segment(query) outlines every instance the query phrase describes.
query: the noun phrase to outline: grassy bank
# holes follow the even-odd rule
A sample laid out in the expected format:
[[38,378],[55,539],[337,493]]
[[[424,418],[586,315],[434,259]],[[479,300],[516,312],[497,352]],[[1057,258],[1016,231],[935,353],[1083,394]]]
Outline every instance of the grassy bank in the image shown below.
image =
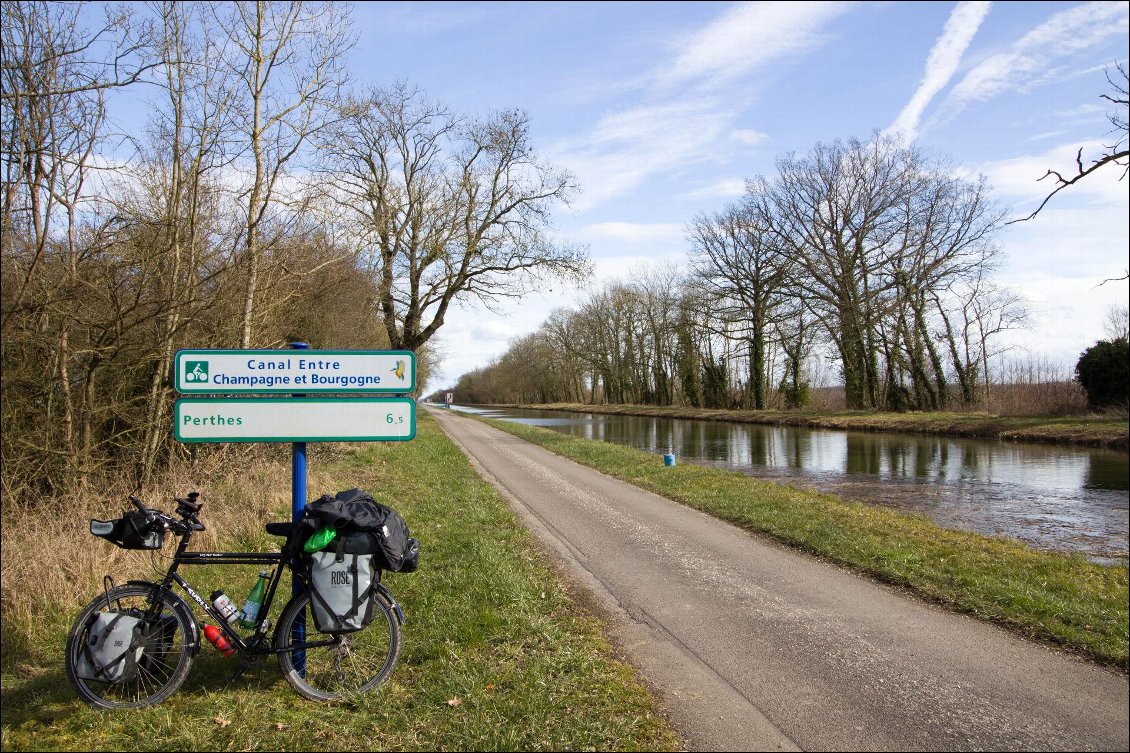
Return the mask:
[[483,419],[500,429],[576,461],[749,530],[769,536],[881,580],[895,584],[952,609],[998,623],[1027,636],[1060,645],[1111,666],[1127,669],[1130,610],[1126,566],[1098,566],[1081,557],[1039,552],[1017,542],[940,528],[924,517],[901,514],[828,495],[754,479],[740,473],[688,464],[665,468],[661,456],[614,444],[582,439],[545,429],[498,420]]
[[674,406],[610,405],[590,405],[578,403],[554,403],[550,404],[501,406],[536,409],[636,416],[677,418],[862,431],[880,431],[947,435],[1019,441],[1050,442],[1127,449],[1130,445],[1130,423],[1125,416],[1010,417],[976,413],[937,412],[933,413],[880,413],[856,411],[777,411],[721,410]]
[[[55,522],[8,510],[3,529],[3,605],[2,750],[665,750],[680,745],[629,668],[617,661],[594,619],[572,602],[530,536],[491,487],[479,478],[431,419],[421,412],[416,440],[409,443],[311,447],[311,497],[357,485],[399,509],[422,544],[419,572],[385,577],[408,616],[401,658],[389,684],[349,705],[317,705],[298,698],[270,660],[229,687],[223,687],[234,666],[205,645],[182,689],[159,707],[138,712],[95,712],[80,702],[69,688],[62,664],[62,648],[73,614],[100,590],[100,577],[107,567],[120,579],[153,575],[147,554],[123,553],[85,533],[87,513],[107,518],[125,497],[92,501]],[[207,503],[203,517],[218,549],[270,548],[274,540],[261,532],[261,522],[289,517],[289,463],[280,452],[269,464],[256,459],[239,470],[215,468],[195,480]],[[192,568],[186,575],[204,594],[219,586],[239,601],[255,579],[255,567]],[[60,573],[64,585],[39,583],[44,571]],[[175,491],[194,487],[184,480]]]

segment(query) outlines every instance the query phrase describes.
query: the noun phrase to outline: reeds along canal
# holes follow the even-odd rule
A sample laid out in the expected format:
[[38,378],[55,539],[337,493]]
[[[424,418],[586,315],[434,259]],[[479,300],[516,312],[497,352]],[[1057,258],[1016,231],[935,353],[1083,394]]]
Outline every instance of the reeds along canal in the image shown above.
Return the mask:
[[1015,538],[1039,549],[1081,553],[1097,562],[1126,564],[1130,531],[1130,455],[1119,450],[923,435],[839,431],[751,424],[518,409],[487,410],[453,406],[490,417],[541,426],[588,439],[626,444],[661,456],[672,453],[679,461],[707,464],[897,509],[922,513],[941,526]]

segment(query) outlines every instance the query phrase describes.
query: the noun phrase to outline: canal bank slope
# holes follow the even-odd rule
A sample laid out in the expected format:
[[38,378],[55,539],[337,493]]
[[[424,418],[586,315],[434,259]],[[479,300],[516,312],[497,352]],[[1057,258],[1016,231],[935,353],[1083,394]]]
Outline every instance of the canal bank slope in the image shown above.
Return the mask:
[[936,412],[881,413],[858,411],[762,411],[707,409],[679,406],[611,405],[592,405],[581,403],[551,403],[547,404],[501,404],[482,406],[491,407],[671,418],[860,431],[933,434],[1018,441],[1046,442],[1126,449],[1130,448],[1130,421],[1125,417],[1092,416],[1046,417],[1010,417],[976,413]]
[[436,418],[486,478],[508,498],[569,576],[609,617],[612,635],[665,701],[677,725],[697,750],[859,749],[870,750],[1082,749],[1126,750],[1127,676],[922,602],[907,595],[582,466],[471,418],[436,410]]

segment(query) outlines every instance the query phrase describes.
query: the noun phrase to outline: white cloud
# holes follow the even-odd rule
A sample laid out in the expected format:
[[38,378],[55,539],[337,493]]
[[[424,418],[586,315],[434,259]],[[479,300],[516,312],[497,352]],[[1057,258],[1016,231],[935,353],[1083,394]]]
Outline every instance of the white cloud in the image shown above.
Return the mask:
[[506,322],[492,321],[488,321],[480,324],[472,329],[470,334],[473,341],[507,341],[514,336],[517,332],[513,326]]
[[1036,141],[1040,141],[1058,137],[1064,135],[1067,131],[1064,129],[1056,129],[1058,130],[1035,134],[1024,139],[1025,143]]
[[[359,16],[362,23],[379,23],[387,33],[417,37],[437,36],[453,30],[466,29],[474,26],[490,15],[491,7],[472,3],[410,3],[406,4],[384,3],[359,3],[353,14]],[[380,21],[365,19],[371,13]]]
[[778,64],[783,58],[798,57],[831,38],[820,30],[852,7],[854,3],[796,2],[740,3],[713,22],[691,34],[675,53],[673,64],[657,66],[651,79],[655,84],[650,101],[603,115],[585,137],[557,143],[548,150],[554,162],[572,170],[585,190],[573,205],[580,213],[635,188],[656,175],[708,161],[715,162],[726,157],[726,149],[762,143],[768,136],[753,129],[734,129],[734,121],[747,104],[731,85],[735,78],[746,77],[770,63]]
[[630,255],[622,255],[600,259],[596,263],[596,281],[600,284],[613,281],[630,281],[639,271],[672,264],[679,265],[686,265],[686,254],[684,250],[663,253],[658,253]]
[[962,2],[957,5],[947,21],[942,33],[929,53],[922,81],[911,99],[887,130],[904,134],[909,139],[913,139],[918,129],[922,113],[938,92],[946,86],[961,62],[962,57],[991,7],[991,2]]
[[1073,367],[1081,352],[1098,340],[1108,336],[1104,329],[1104,319],[1110,306],[1126,306],[1128,290],[1126,281],[1100,285],[1103,279],[1089,278],[1070,279],[1038,269],[1034,269],[1012,281],[1010,287],[1023,294],[1029,302],[1030,316],[1026,328],[1007,333],[1002,341],[1019,347],[1030,353]]
[[821,44],[828,38],[820,29],[850,8],[851,3],[813,2],[741,3],[692,36],[678,54],[672,66],[660,74],[660,80],[666,83],[685,82],[709,78],[713,84],[721,84],[746,74],[767,63],[804,53]]
[[584,211],[606,200],[635,188],[651,176],[693,163],[718,159],[718,145],[736,114],[723,101],[710,99],[691,99],[637,107],[604,115],[585,138],[560,143],[550,148],[552,161],[572,171],[584,187],[584,192],[573,204],[578,211]]
[[[1010,281],[1024,280],[1034,275],[1053,275],[1064,281],[1079,281],[1094,286],[1105,279],[1121,276],[1128,264],[1128,225],[1124,206],[1120,208],[1089,207],[1083,208],[1062,208],[1049,205],[1036,218],[1008,226],[1002,241],[1006,259],[1001,271]],[[1064,298],[1058,297],[1073,304],[1086,302],[1083,298]]]
[[1090,121],[1106,119],[1106,108],[1099,104],[1091,103],[1086,103],[1070,109],[1056,111],[1054,114],[1057,118],[1073,118],[1077,120],[1086,120]]
[[583,239],[607,241],[630,244],[668,244],[682,241],[684,233],[684,225],[673,223],[650,223],[605,222],[583,226],[576,234]]
[[681,198],[690,200],[713,199],[733,199],[745,194],[746,182],[745,178],[732,178],[721,180],[699,188],[680,194]]
[[[1027,298],[1032,316],[1027,330],[1008,333],[1004,338],[1038,355],[1046,355],[1073,365],[1081,351],[1103,336],[1103,317],[1110,306],[1127,302],[1127,281],[1100,283],[1122,275],[1130,264],[1130,196],[1118,166],[1102,169],[1061,192],[1033,219],[1008,225],[1001,237],[1002,261],[998,279]],[[1073,173],[1077,148],[1084,146],[1084,158],[1102,148],[1099,141],[1062,145],[1040,154],[987,163],[978,170],[991,182],[994,195],[1012,204],[1010,214],[1018,218],[1034,210],[1053,187],[1049,180],[1036,181],[1050,168]]]
[[1015,42],[1008,51],[991,56],[973,69],[956,85],[944,104],[941,119],[952,118],[969,104],[989,99],[1003,92],[1024,88],[1054,77],[1065,60],[1075,53],[1089,48],[1113,36],[1125,37],[1128,20],[1128,5],[1124,2],[1090,2],[1055,14],[1050,19]]
[[762,143],[769,139],[768,134],[751,129],[738,129],[731,132],[730,138],[739,143],[747,145],[757,145]]

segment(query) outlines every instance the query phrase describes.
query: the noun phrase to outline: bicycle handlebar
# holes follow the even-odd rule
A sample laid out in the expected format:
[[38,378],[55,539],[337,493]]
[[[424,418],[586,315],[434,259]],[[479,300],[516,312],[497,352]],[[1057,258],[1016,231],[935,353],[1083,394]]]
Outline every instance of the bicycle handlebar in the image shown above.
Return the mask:
[[193,491],[188,494],[188,499],[174,498],[178,505],[178,512],[184,518],[183,522],[177,520],[163,511],[147,508],[137,497],[130,495],[128,500],[143,513],[149,523],[161,522],[163,526],[179,533],[183,533],[206,530],[204,525],[197,519],[195,513],[201,509],[203,504],[197,501],[200,492]]

